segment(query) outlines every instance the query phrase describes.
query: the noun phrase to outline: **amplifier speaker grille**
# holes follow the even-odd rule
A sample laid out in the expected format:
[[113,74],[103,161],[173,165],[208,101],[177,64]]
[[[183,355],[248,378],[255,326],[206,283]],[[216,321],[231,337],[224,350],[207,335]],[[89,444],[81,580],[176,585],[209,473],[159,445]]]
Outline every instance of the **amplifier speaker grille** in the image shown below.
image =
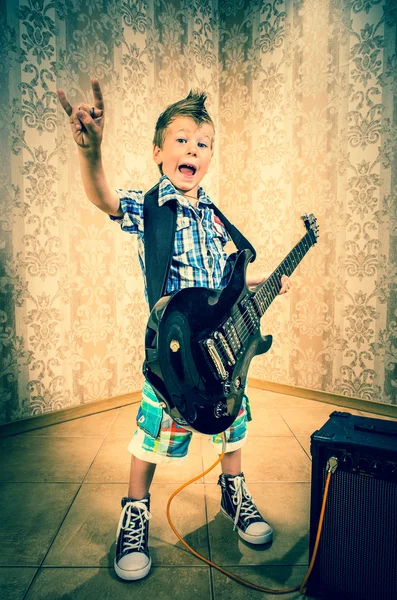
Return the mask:
[[[362,600],[396,600],[397,582],[397,486],[393,483],[337,470],[332,477],[325,515],[321,543],[317,560],[319,564],[319,576],[325,587],[332,589],[339,589]],[[326,472],[323,468],[322,492],[325,486]]]

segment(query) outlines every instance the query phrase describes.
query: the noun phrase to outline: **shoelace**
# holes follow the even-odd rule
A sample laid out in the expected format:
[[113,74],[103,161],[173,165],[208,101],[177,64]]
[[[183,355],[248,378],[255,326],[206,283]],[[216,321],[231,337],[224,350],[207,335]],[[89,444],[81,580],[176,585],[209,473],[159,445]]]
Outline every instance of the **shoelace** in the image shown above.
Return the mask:
[[231,484],[232,486],[234,485],[232,500],[236,507],[236,513],[233,530],[235,530],[240,516],[240,514],[243,520],[261,515],[253,503],[253,499],[245,483],[245,480],[240,476],[236,476]]
[[144,543],[145,527],[146,521],[150,519],[152,515],[148,510],[146,504],[141,502],[136,502],[132,503],[128,503],[124,506],[121,518],[122,525],[120,529],[124,530],[123,543],[123,550],[139,550]]

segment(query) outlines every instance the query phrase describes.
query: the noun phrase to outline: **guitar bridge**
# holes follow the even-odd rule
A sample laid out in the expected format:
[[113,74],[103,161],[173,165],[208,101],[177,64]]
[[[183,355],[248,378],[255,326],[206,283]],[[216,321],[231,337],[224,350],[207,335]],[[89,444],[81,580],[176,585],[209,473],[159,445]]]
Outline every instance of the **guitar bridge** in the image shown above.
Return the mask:
[[204,345],[207,349],[210,357],[211,358],[217,372],[221,379],[225,380],[229,376],[223,364],[220,356],[216,348],[213,340],[209,338],[204,341]]

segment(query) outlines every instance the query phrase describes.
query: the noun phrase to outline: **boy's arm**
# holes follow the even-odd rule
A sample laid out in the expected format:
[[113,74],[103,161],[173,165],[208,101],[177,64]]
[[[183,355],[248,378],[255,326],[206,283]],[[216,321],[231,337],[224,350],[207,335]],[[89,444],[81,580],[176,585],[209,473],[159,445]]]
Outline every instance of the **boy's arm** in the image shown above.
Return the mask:
[[120,206],[120,200],[116,191],[110,187],[103,167],[101,153],[95,156],[86,154],[79,149],[79,156],[80,166],[84,188],[87,196],[90,201],[101,210],[106,213],[118,217],[123,217],[123,212]]
[[118,195],[109,185],[103,167],[101,155],[101,147],[105,117],[104,103],[99,81],[95,78],[91,79],[94,102],[94,106],[83,104],[73,106],[69,103],[63,90],[58,89],[58,98],[69,119],[74,140],[78,146],[80,165],[84,187],[88,198],[91,202],[105,213],[119,217],[123,216]]

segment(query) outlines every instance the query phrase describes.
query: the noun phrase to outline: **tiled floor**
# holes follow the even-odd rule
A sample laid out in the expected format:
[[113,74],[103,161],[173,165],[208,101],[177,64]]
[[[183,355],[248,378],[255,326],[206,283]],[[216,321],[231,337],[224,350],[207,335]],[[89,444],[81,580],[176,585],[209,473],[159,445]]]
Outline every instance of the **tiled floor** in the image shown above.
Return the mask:
[[[137,404],[0,440],[0,598],[5,600],[108,599],[140,598],[151,600],[187,599],[246,600],[262,597],[273,599],[281,597],[272,594],[264,596],[233,581],[188,553],[169,527],[165,512],[168,497],[179,485],[208,468],[217,458],[205,436],[194,436],[187,461],[183,466],[158,468],[152,487],[150,546],[154,566],[146,580],[128,583],[119,580],[112,569],[115,550],[115,534],[120,511],[120,498],[126,494],[130,458],[126,446],[133,431]],[[249,487],[261,512],[271,522],[275,532],[273,543],[267,547],[253,547],[243,542],[232,530],[232,525],[219,512],[220,489],[216,484],[219,467],[178,495],[171,506],[174,524],[187,542],[206,557],[257,585],[280,588],[297,586],[305,574],[308,562],[309,497],[310,493],[310,434],[325,423],[330,413],[338,407],[250,388],[249,393],[254,417],[243,454],[243,467]],[[303,597],[295,592],[281,596],[287,600]]]

